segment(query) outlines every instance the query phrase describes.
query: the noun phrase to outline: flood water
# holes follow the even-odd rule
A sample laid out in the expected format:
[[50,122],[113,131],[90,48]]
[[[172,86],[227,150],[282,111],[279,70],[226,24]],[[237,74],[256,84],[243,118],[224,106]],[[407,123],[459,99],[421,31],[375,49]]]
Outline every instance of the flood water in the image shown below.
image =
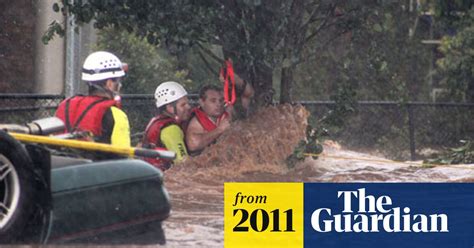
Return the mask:
[[172,206],[172,215],[165,223],[165,230],[167,237],[167,247],[223,247],[224,238],[223,229],[224,224],[223,213],[223,188],[224,182],[474,182],[474,165],[454,165],[431,168],[423,168],[419,165],[408,163],[400,163],[369,155],[345,150],[340,148],[326,145],[322,157],[316,160],[309,158],[292,170],[287,169],[281,165],[277,165],[272,168],[267,167],[263,168],[250,166],[242,173],[237,173],[230,167],[217,167],[194,169],[181,168],[167,172],[165,176],[165,184],[171,196]]
[[[221,139],[222,143],[218,143],[199,157],[190,160],[181,165],[176,166],[165,173],[165,185],[171,195],[172,209],[171,217],[164,224],[167,241],[166,247],[223,247],[224,241],[223,194],[225,182],[474,182],[474,165],[458,165],[442,166],[431,168],[423,168],[420,163],[404,163],[392,161],[379,157],[352,151],[342,148],[335,142],[326,142],[323,154],[317,159],[308,158],[293,169],[289,169],[280,161],[285,155],[280,153],[288,154],[304,133],[306,113],[297,107],[289,109],[274,109],[280,116],[271,123],[272,115],[263,117],[256,122],[269,122],[274,128],[253,129],[252,125],[248,123],[240,123],[249,131],[247,136],[237,123],[235,135],[231,133]],[[230,148],[234,159],[224,157]],[[288,128],[280,128],[282,119]],[[221,144],[232,143],[231,148]]]

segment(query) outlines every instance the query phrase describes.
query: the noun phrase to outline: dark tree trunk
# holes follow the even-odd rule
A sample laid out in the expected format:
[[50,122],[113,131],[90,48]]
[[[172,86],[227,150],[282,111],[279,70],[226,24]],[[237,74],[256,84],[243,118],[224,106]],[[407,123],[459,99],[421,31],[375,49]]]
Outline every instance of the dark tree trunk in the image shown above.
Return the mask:
[[250,81],[254,87],[255,93],[254,99],[257,107],[265,106],[270,104],[273,102],[274,88],[273,90],[272,80],[273,72],[270,68],[261,66],[263,67],[255,66],[250,73]]
[[294,68],[292,67],[287,67],[282,69],[281,79],[280,98],[280,104],[289,103],[293,102],[292,101],[292,94],[293,78],[293,74]]
[[[286,46],[284,54],[285,54],[284,58],[293,61],[293,57],[294,58],[300,57],[302,52],[306,37],[307,27],[303,29],[303,25],[304,7],[304,2],[301,0],[294,0],[291,5],[290,11],[291,13],[289,20],[289,28],[284,38],[284,42]],[[292,101],[293,75],[294,70],[295,66],[292,61],[292,65],[288,66],[282,68],[280,90],[280,104],[291,103]]]
[[[273,102],[273,98],[274,92],[272,79],[273,77],[273,73],[272,68],[264,65],[258,64],[251,66],[250,67],[248,62],[237,61],[234,59],[234,63],[233,63],[235,71],[242,78],[253,86],[255,92],[254,97],[255,108],[257,108],[271,104]],[[226,51],[225,46],[223,50],[225,59],[229,58],[238,58],[238,53],[227,50]]]

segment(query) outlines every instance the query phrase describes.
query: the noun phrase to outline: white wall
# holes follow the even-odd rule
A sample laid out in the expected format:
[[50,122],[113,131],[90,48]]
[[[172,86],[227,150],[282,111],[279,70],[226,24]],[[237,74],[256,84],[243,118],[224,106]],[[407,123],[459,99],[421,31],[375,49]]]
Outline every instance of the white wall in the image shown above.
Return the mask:
[[42,43],[41,38],[53,20],[57,20],[60,23],[65,23],[65,19],[61,13],[57,13],[52,10],[52,6],[57,0],[35,0],[36,21],[35,30],[35,52],[34,56],[35,70],[35,93],[46,94],[65,94],[68,96],[80,93],[86,93],[86,87],[80,79],[82,64],[84,60],[91,51],[96,41],[96,33],[91,24],[80,28],[78,33],[73,31],[74,26],[70,25],[66,25],[67,28],[65,37],[56,36],[47,46]]

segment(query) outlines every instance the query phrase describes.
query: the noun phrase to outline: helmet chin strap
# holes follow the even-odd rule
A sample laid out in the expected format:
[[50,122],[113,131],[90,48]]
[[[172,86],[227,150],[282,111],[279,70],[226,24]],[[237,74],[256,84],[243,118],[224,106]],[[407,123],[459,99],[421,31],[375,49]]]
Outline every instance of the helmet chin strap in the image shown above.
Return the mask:
[[169,103],[172,105],[174,114],[170,113],[167,111],[164,112],[168,115],[168,116],[172,118],[177,122],[179,123],[181,121],[177,114],[177,111],[176,102],[172,102],[174,103]]
[[173,108],[174,112],[174,116],[172,117],[176,120],[175,121],[179,123],[180,121],[180,120],[177,114],[177,103],[176,101],[172,103]]

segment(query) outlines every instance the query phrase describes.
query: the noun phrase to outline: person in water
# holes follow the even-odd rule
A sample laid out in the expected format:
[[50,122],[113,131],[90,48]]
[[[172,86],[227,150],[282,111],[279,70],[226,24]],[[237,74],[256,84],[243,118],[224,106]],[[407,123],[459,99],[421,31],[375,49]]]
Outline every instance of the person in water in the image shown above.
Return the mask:
[[[144,137],[141,145],[146,148],[158,148],[170,150],[176,152],[176,158],[174,162],[182,161],[188,154],[187,148],[185,142],[183,127],[189,119],[191,109],[187,95],[187,91],[179,83],[170,81],[162,83],[156,88],[155,95],[156,104],[159,114],[150,120],[146,128]],[[159,168],[164,170],[169,168],[169,163],[163,160],[154,160],[146,160]]]

